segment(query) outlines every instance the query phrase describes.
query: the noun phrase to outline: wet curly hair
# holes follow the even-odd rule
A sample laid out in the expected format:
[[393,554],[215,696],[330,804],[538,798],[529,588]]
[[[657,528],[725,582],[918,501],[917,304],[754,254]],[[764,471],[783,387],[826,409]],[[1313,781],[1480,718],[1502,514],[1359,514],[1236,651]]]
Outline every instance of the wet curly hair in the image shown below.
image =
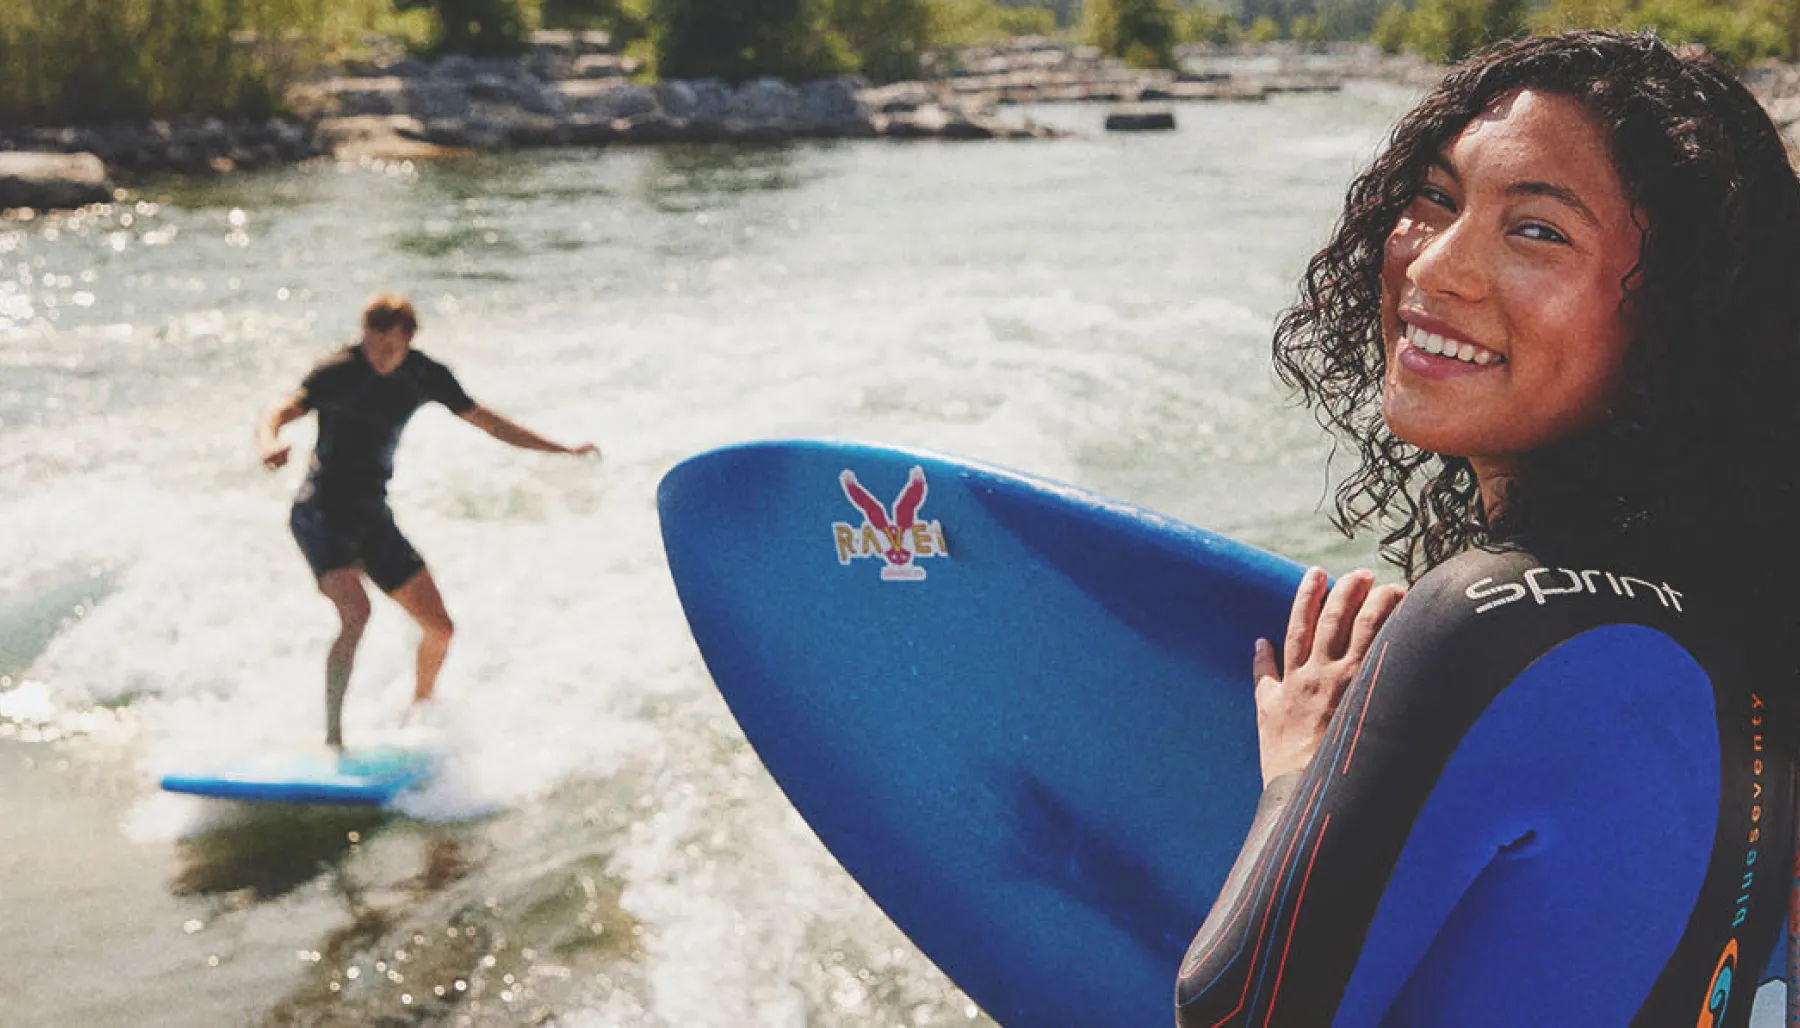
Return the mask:
[[[1781,607],[1772,646],[1800,629],[1800,605],[1786,599],[1800,580],[1800,261],[1800,184],[1772,120],[1743,85],[1704,55],[1678,54],[1649,34],[1580,32],[1501,43],[1458,67],[1395,127],[1383,151],[1352,184],[1332,239],[1308,264],[1297,301],[1279,320],[1273,348],[1279,374],[1361,458],[1336,491],[1333,521],[1347,534],[1372,526],[1382,532],[1382,554],[1412,579],[1468,548],[1516,545],[1607,559],[1624,568],[1651,562],[1666,579],[1732,592],[1734,614],[1761,601]],[[1502,510],[1488,518],[1468,459],[1422,451],[1394,436],[1382,420],[1382,271],[1385,241],[1436,158],[1474,118],[1525,88],[1575,98],[1605,129],[1617,171],[1643,232],[1639,260],[1625,280],[1628,345],[1622,392],[1598,425],[1521,457]]]

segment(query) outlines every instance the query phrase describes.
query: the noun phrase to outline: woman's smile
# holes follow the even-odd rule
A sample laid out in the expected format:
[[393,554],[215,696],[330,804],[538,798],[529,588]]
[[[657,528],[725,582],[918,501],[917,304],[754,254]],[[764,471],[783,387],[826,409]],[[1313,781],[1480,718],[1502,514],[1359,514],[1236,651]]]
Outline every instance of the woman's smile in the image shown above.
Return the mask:
[[1397,361],[1409,371],[1427,378],[1440,378],[1480,372],[1504,374],[1505,355],[1471,339],[1466,334],[1447,323],[1416,310],[1401,310],[1398,315],[1402,324]]

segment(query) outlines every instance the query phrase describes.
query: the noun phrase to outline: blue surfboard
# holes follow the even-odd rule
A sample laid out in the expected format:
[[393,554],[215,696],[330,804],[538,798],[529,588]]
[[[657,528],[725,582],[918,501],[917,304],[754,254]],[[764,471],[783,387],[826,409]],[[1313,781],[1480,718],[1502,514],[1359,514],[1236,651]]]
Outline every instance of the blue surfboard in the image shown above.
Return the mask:
[[[1303,566],[1192,526],[1063,485],[939,455],[838,442],[753,443],[704,453],[672,469],[658,493],[665,551],[693,634],[714,680],[765,765],[819,837],[900,928],[993,1018],[1008,1026],[1165,1027],[1172,1023],[1176,970],[1240,848],[1260,792],[1250,666],[1254,638],[1280,639]],[[1785,938],[1760,980],[1784,976]]]
[[338,755],[324,749],[259,754],[223,768],[164,775],[160,787],[170,792],[234,800],[297,804],[387,805],[405,790],[424,784],[436,768],[436,755],[429,749],[392,745],[348,749]]
[[665,548],[687,617],[709,670],[751,743],[809,825],[895,922],[988,1013],[1006,1025],[1168,1026],[1178,965],[1240,848],[1260,793],[1250,667],[1254,637],[1280,638],[1303,567],[1215,534],[1051,482],[925,453],[830,442],[748,444],[702,454],[672,469],[658,490]]

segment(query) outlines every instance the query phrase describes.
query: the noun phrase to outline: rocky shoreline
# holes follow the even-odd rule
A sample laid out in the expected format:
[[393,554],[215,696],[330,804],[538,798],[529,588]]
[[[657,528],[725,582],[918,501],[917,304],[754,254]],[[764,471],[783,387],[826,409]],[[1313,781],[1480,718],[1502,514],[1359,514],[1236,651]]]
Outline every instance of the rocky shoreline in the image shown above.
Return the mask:
[[1790,151],[1800,157],[1800,65],[1771,65],[1750,69],[1741,78],[1763,104],[1787,139]]
[[[797,85],[766,77],[734,87],[717,79],[638,83],[636,62],[616,51],[604,33],[542,32],[521,59],[501,61],[449,56],[430,63],[398,52],[350,64],[297,86],[288,97],[294,118],[231,124],[214,118],[190,122],[0,130],[0,209],[94,202],[113,187],[93,185],[93,165],[42,160],[50,155],[91,154],[106,167],[134,176],[154,172],[208,174],[327,158],[405,160],[518,148],[676,143],[778,143],[795,139],[873,138],[963,140],[1045,138],[1060,135],[1008,110],[1026,104],[1095,103],[1122,105],[1135,115],[1108,120],[1116,128],[1172,127],[1173,114],[1145,106],[1199,102],[1258,102],[1283,93],[1339,89],[1347,81],[1372,79],[1427,89],[1444,70],[1413,57],[1385,55],[1365,43],[1306,49],[1284,42],[1251,48],[1186,47],[1180,53],[1182,72],[1132,69],[1089,48],[1034,37],[933,56],[926,80],[875,87],[857,77],[828,78]],[[1743,76],[1800,151],[1800,65],[1753,68]]]

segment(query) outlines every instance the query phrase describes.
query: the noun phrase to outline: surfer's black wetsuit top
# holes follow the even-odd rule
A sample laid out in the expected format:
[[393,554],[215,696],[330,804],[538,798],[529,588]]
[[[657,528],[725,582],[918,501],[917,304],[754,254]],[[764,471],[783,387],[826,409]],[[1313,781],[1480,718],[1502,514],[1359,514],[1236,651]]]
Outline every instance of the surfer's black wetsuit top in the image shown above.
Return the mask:
[[309,472],[289,519],[296,539],[316,575],[360,563],[378,587],[390,593],[425,565],[415,550],[399,531],[386,502],[386,486],[393,473],[393,458],[403,430],[412,415],[427,402],[438,402],[459,416],[476,406],[446,366],[411,348],[400,364],[386,375],[378,374],[359,346],[350,346],[322,362],[303,381],[297,398],[302,410],[319,412],[318,436]]
[[1420,580],[1380,633],[1307,772],[1270,785],[1292,796],[1277,817],[1259,814],[1251,839],[1268,838],[1252,866],[1237,867],[1181,968],[1176,997],[1179,1028],[1225,1025],[1318,1026],[1744,1026],[1757,982],[1783,927],[1792,847],[1791,756],[1765,733],[1765,685],[1750,676],[1730,615],[1662,580],[1515,553],[1472,552],[1446,563]]

